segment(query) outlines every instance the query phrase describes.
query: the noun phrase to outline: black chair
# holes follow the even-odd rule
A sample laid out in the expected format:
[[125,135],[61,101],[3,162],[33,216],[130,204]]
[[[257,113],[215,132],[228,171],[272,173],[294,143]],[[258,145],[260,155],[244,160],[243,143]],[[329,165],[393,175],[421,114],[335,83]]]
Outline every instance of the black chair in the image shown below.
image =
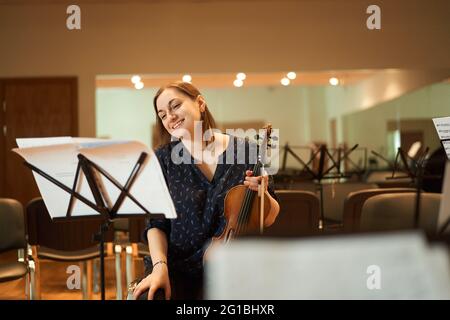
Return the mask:
[[[32,247],[33,257],[36,262],[37,288],[38,295],[40,295],[40,274],[39,261],[42,259],[64,262],[81,262],[83,269],[83,277],[82,286],[84,299],[90,299],[92,295],[92,261],[100,257],[99,245],[94,242],[93,235],[98,232],[103,221],[99,218],[76,219],[69,221],[52,221],[42,198],[37,198],[30,201],[26,209],[27,230],[29,243]],[[105,256],[113,256],[112,244],[114,237],[113,230],[109,230],[105,236],[106,248]],[[116,273],[116,285],[119,286],[120,278],[118,279]]]
[[3,282],[15,280],[26,277],[25,295],[30,299],[35,299],[34,284],[34,263],[28,256],[27,243],[25,233],[25,229],[23,207],[18,201],[11,199],[0,199],[0,253],[5,253],[12,250],[18,250],[19,256],[18,261],[5,263],[5,262],[0,263],[0,282]]

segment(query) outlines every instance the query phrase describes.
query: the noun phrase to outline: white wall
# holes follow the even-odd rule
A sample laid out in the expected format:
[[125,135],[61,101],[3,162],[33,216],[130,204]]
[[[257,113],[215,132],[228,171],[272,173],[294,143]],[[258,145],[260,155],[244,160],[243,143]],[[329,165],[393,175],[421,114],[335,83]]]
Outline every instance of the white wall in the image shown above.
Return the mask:
[[[253,122],[259,120],[266,123],[270,122],[274,128],[280,129],[280,142],[282,146],[287,142],[294,145],[305,144],[311,141],[323,141],[327,139],[327,122],[324,87],[255,87],[247,88],[243,87],[231,89],[200,89],[206,100],[211,111],[217,122]],[[97,92],[96,102],[97,106],[96,117],[97,136],[125,139],[135,139],[150,145],[152,139],[150,129],[155,120],[152,102],[156,89],[148,88],[142,90],[111,88],[99,88]]]
[[278,1],[132,1],[118,0],[110,2],[81,0],[82,30],[70,31],[66,28],[66,10],[71,1],[46,1],[23,0],[19,1],[3,1],[0,5],[0,37],[3,48],[0,52],[0,77],[16,78],[21,77],[77,76],[79,80],[79,131],[82,136],[95,135],[95,76],[101,74],[239,72],[276,72],[292,70],[322,70],[402,68],[420,68],[425,69],[450,67],[449,19],[450,1],[436,0],[431,3],[421,0],[407,0],[385,1],[380,5],[382,9],[382,30],[368,30],[366,26],[366,8],[372,2],[356,0],[334,1],[327,0],[307,1],[282,0]]
[[96,136],[117,139],[128,139],[140,141],[151,147],[151,124],[154,123],[154,114],[152,104],[152,99],[156,91],[147,89],[145,90],[133,90],[121,88],[115,88],[113,89],[98,89],[96,93],[96,127],[97,131]]
[[[357,143],[367,147],[371,150],[385,153],[387,145],[387,122],[405,119],[428,119],[431,123],[431,118],[436,117],[450,116],[450,82],[444,82],[431,85],[412,92],[393,100],[378,105],[366,110],[345,115],[342,119],[344,140],[350,145]],[[436,146],[437,136],[429,138],[428,144],[431,146]]]

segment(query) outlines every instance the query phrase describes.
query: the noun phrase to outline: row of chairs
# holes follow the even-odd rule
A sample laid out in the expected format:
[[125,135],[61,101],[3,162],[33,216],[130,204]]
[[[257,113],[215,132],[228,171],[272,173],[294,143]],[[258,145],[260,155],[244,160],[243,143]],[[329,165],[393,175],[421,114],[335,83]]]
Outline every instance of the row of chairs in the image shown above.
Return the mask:
[[348,195],[361,190],[370,190],[389,189],[386,191],[379,191],[382,192],[390,192],[395,189],[413,192],[415,190],[410,187],[404,187],[400,188],[396,187],[386,188],[379,188],[377,184],[373,183],[357,182],[350,182],[336,183],[324,182],[320,184],[309,182],[304,182],[300,183],[297,183],[284,190],[296,190],[314,192],[320,199],[322,196],[323,212],[324,220],[336,224],[342,224],[344,217],[344,205]]
[[[338,226],[334,225],[333,232],[340,231],[346,232],[371,231],[376,231],[414,228],[415,203],[416,195],[415,190],[410,188],[385,188],[383,189],[368,189],[351,192],[345,196],[343,205],[342,222]],[[276,192],[280,203],[280,213],[274,224],[264,232],[269,236],[302,236],[319,232],[328,231],[325,223],[321,231],[320,214],[320,199],[316,193],[298,190],[280,190]],[[421,193],[421,202],[419,226],[429,233],[436,232],[438,216],[441,198],[441,194],[431,193]]]

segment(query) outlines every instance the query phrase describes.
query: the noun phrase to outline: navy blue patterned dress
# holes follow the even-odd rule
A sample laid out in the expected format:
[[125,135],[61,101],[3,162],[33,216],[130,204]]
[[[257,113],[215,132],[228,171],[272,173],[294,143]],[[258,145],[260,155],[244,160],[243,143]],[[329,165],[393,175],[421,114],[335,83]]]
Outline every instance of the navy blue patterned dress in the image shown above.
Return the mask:
[[[201,277],[203,273],[203,254],[212,237],[220,235],[225,227],[226,221],[224,215],[224,199],[229,189],[244,182],[246,170],[252,170],[256,159],[256,145],[243,139],[230,136],[230,141],[226,149],[219,157],[217,166],[213,177],[210,182],[194,162],[193,158],[181,142],[177,141],[165,145],[156,150],[155,153],[159,160],[177,213],[177,219],[152,219],[144,232],[145,238],[147,231],[151,228],[158,228],[166,233],[168,241],[168,262],[171,273],[181,273],[188,277]],[[175,164],[171,159],[171,154],[175,147],[180,156],[185,156],[189,163]],[[269,192],[276,199],[270,182],[269,183]],[[245,150],[245,156],[242,158],[242,150]]]

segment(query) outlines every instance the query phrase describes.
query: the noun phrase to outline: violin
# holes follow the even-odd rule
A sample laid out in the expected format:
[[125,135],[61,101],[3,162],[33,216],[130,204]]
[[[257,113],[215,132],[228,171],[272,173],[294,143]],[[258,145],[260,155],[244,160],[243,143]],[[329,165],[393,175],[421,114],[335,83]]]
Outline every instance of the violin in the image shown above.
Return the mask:
[[[270,211],[270,201],[268,197],[268,193],[264,184],[265,180],[261,179],[260,191],[254,191],[244,185],[239,185],[230,189],[226,195],[224,201],[224,214],[226,221],[226,225],[221,235],[213,238],[211,243],[208,249],[205,253],[206,256],[210,248],[218,244],[224,244],[235,238],[242,236],[255,235],[262,234],[264,230],[264,222]],[[270,140],[272,129],[270,124],[263,128],[265,132],[262,138],[261,146],[258,145],[258,158],[253,168],[253,176],[265,175],[264,165],[267,161],[265,160],[268,149],[270,152],[271,145]]]

